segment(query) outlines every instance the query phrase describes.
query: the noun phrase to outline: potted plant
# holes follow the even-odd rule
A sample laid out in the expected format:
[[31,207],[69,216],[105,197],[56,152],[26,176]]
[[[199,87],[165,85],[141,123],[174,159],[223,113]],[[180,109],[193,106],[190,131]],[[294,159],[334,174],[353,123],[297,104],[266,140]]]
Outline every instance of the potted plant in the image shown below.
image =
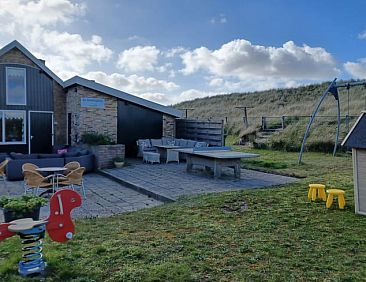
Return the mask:
[[16,219],[25,218],[32,218],[35,220],[39,219],[40,208],[48,203],[46,199],[33,195],[24,195],[20,197],[14,197],[4,196],[0,198],[0,206],[3,210],[5,222],[9,222]]
[[113,162],[116,168],[120,168],[124,166],[124,158],[120,156],[115,157],[113,158]]

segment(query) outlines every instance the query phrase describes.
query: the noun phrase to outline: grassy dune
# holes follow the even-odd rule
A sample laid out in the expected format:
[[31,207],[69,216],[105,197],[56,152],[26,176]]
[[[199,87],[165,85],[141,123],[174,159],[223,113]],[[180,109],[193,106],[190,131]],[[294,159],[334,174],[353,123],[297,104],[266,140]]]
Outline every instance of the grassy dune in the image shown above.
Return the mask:
[[[207,120],[208,119],[216,119],[223,120],[227,117],[228,122],[226,126],[227,133],[233,135],[238,136],[254,130],[260,126],[261,122],[261,116],[310,116],[323,92],[327,87],[329,82],[320,84],[305,86],[296,88],[278,89],[248,93],[236,93],[205,98],[184,102],[175,106],[178,108],[193,108],[194,110],[189,112],[189,117]],[[324,146],[330,148],[329,143],[334,143],[334,138],[336,127],[336,118],[318,118],[315,123],[308,142],[310,150],[322,150]],[[283,133],[273,137],[273,142],[278,146],[282,144],[283,149],[290,148],[296,148],[298,151],[309,117],[296,119],[288,120],[289,127]],[[350,89],[350,101],[349,114],[358,116],[362,110],[366,110],[366,88],[359,86]],[[337,114],[335,99],[330,94],[325,100],[319,114],[325,116],[333,116]],[[242,119],[243,114],[241,110],[234,108],[237,106],[253,106],[248,111],[249,122],[251,126],[248,130],[244,130]],[[344,116],[348,113],[347,91],[344,89],[340,91],[341,113]],[[344,120],[342,120],[341,137],[344,137],[347,131]],[[268,119],[269,123],[279,123],[280,119]],[[275,146],[276,149],[280,148]]]

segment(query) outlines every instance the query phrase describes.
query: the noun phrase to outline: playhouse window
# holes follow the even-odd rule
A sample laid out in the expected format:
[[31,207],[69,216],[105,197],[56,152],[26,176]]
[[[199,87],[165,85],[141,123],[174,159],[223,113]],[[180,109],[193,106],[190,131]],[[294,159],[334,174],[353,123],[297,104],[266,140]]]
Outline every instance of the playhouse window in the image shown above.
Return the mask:
[[1,137],[0,142],[3,144],[25,144],[25,111],[0,111],[0,130],[1,128],[0,135]]
[[6,67],[6,101],[7,105],[26,105],[26,70],[23,68]]

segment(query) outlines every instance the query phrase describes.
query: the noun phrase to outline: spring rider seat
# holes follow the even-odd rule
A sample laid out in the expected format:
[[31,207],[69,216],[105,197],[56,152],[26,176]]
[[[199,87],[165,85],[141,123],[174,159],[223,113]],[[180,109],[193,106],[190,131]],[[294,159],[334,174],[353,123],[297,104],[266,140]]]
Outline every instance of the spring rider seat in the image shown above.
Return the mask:
[[25,218],[12,221],[12,222],[0,224],[0,241],[15,235],[19,235],[22,241],[21,242],[24,247],[22,248],[23,254],[22,259],[19,263],[18,268],[19,275],[26,276],[44,273],[46,266],[46,262],[44,262],[42,252],[43,248],[43,244],[42,240],[45,236],[45,230],[52,240],[58,242],[65,242],[72,239],[75,230],[75,226],[71,218],[71,210],[81,205],[81,197],[77,192],[68,189],[64,189],[56,192],[50,200],[50,214],[48,218],[41,220],[34,221],[32,218]]

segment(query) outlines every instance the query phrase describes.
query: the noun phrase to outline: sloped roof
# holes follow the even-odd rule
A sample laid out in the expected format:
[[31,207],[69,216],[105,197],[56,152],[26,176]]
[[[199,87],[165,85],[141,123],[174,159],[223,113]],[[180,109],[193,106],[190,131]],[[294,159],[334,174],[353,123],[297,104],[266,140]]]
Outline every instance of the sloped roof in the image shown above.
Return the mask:
[[22,45],[16,40],[12,41],[12,42],[0,49],[0,56],[4,55],[5,54],[14,48],[18,49],[26,56],[36,65],[53,79],[57,82],[62,86],[63,86],[63,81],[45,65],[42,61],[38,59],[33,55]]
[[356,122],[351,129],[343,141],[341,145],[353,148],[357,148],[366,149],[366,112],[362,112],[360,116],[358,118]]
[[16,40],[12,41],[12,42],[0,49],[0,57],[14,48],[18,49],[36,65],[64,88],[66,88],[76,84],[110,95],[117,98],[122,99],[141,106],[148,108],[176,117],[182,117],[182,112],[171,107],[166,106],[141,98],[95,82],[95,81],[88,80],[78,76],[73,77],[65,82],[63,81],[45,65],[42,61],[38,59],[33,55],[21,44]]
[[162,105],[127,93],[110,87],[104,85],[91,80],[86,79],[78,76],[75,76],[70,79],[64,82],[64,88],[70,87],[74,85],[78,85],[86,87],[90,89],[95,90],[120,99],[148,108],[176,117],[182,117],[182,112],[172,107]]

